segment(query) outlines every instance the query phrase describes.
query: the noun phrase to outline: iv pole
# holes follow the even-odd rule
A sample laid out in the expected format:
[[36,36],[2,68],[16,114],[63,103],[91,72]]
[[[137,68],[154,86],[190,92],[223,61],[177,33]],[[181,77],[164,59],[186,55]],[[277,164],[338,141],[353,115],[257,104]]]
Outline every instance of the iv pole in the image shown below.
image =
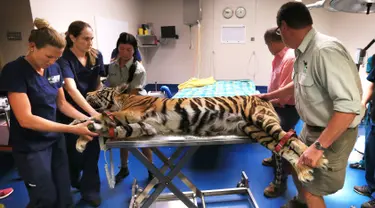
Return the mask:
[[363,60],[366,55],[366,51],[375,43],[375,39],[374,39],[372,40],[371,40],[369,44],[364,48],[363,49],[359,49],[359,55],[357,65],[357,69],[359,70],[360,65],[363,64]]

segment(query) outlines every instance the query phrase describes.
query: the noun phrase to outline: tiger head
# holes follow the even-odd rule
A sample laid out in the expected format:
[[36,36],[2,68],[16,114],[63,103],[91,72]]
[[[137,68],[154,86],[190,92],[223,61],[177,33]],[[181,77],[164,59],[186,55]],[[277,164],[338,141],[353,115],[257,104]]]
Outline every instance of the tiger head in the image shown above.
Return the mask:
[[127,84],[123,84],[116,87],[102,87],[101,89],[91,92],[88,93],[86,97],[87,102],[97,111],[99,112],[103,112],[105,110],[115,111],[119,110],[115,100],[115,97],[121,94],[126,93],[128,86]]

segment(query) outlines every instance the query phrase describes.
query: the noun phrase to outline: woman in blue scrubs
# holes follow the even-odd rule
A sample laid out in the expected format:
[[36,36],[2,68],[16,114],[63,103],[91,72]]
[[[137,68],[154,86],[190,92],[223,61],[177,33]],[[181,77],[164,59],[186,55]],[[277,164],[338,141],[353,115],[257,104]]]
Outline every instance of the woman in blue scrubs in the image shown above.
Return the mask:
[[[101,87],[100,75],[104,73],[104,67],[102,54],[96,50],[92,48],[93,38],[93,31],[88,23],[81,21],[76,21],[71,23],[66,34],[67,45],[62,57],[56,62],[60,65],[64,79],[64,87],[66,96],[69,103],[70,103],[81,112],[89,116],[94,116],[99,114],[86,102],[85,98],[88,92],[94,91]],[[98,167],[98,163],[100,152],[99,142],[97,138],[88,143],[87,147],[83,153],[78,153],[75,147],[77,135],[67,133],[65,136],[69,161],[71,185],[80,190],[81,194],[82,200],[95,207],[101,205],[100,190],[100,179]],[[59,114],[59,121],[67,124],[71,122],[71,118]]]
[[65,44],[64,38],[57,32],[48,26],[48,23],[41,19],[36,19],[34,23],[37,29],[32,30],[29,39],[29,51],[26,56],[22,56],[4,66],[0,78],[0,90],[6,92],[11,107],[10,116],[10,145],[12,146],[15,163],[20,175],[24,181],[30,198],[27,208],[41,207],[45,208],[66,207],[72,207],[72,200],[70,192],[68,168],[68,162],[63,134],[61,132],[83,135],[97,136],[86,128],[88,122],[74,126],[56,123],[56,110],[58,109],[67,116],[76,119],[84,119],[88,117],[75,109],[65,100],[60,67],[55,62],[62,54]]

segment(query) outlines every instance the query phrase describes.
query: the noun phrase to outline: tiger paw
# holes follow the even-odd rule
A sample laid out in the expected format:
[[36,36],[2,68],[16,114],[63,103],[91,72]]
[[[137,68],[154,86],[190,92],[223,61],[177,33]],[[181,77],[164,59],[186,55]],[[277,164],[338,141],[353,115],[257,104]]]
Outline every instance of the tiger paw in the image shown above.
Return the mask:
[[158,134],[157,133],[157,132],[155,128],[149,124],[145,123],[144,125],[146,126],[142,129],[145,131],[146,135],[150,136]]
[[307,166],[303,165],[297,165],[296,171],[297,171],[298,178],[301,182],[305,183],[309,183],[309,182],[313,181],[314,178],[312,174],[313,174],[313,169]]
[[317,168],[324,170],[328,170],[329,167],[328,166],[329,160],[324,157],[323,157],[319,159],[317,163]]
[[80,137],[80,139],[79,137],[76,143],[76,150],[81,153],[86,149],[86,144],[87,146],[88,141]]

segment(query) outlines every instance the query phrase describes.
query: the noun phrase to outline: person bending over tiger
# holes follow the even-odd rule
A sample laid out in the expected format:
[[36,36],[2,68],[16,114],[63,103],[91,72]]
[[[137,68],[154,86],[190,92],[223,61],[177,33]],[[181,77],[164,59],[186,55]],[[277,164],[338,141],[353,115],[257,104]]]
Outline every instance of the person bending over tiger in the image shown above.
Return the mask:
[[[93,131],[104,137],[115,139],[121,139],[136,138],[141,136],[161,134],[166,135],[191,135],[202,136],[231,135],[248,136],[252,141],[257,142],[289,161],[298,174],[300,182],[309,182],[313,180],[312,174],[313,170],[310,166],[296,165],[299,157],[307,147],[307,146],[298,139],[294,131],[286,132],[282,130],[279,119],[271,103],[254,96],[213,97],[191,98],[175,98],[170,99],[126,94],[127,85],[124,84],[115,88],[105,87],[96,91],[88,93],[86,98],[89,104],[98,111],[104,113],[89,119],[94,121]],[[328,160],[323,156],[312,168],[328,169]],[[77,142],[76,148],[80,152],[84,151],[86,144],[89,140],[87,138],[81,137]],[[76,120],[70,124],[74,125],[83,122],[82,120]],[[111,111],[110,115],[104,111]]]

